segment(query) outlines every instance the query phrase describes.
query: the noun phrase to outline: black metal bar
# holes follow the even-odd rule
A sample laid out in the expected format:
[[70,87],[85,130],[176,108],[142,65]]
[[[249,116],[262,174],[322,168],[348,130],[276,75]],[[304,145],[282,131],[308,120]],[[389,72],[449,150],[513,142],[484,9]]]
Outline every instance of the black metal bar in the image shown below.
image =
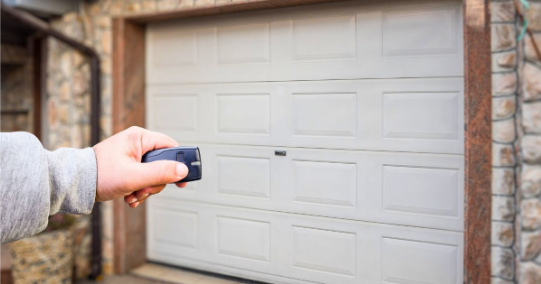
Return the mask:
[[5,115],[27,115],[29,112],[29,110],[25,109],[14,109],[10,110],[0,110],[0,114]]
[[[81,52],[90,58],[91,72],[91,144],[94,145],[100,141],[100,98],[101,94],[100,79],[101,75],[100,64],[100,59],[98,54],[94,49],[52,28],[49,24],[26,12],[15,9],[0,2],[0,8],[5,12],[19,21],[23,24],[54,38],[68,45]],[[92,255],[91,278],[96,278],[100,276],[101,272],[101,224],[100,203],[96,202],[92,212]]]

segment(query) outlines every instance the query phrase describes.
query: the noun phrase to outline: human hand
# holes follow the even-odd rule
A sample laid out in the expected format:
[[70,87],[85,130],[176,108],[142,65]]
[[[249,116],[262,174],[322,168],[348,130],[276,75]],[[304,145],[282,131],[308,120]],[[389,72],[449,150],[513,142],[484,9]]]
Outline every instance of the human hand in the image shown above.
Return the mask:
[[[131,207],[135,208],[150,196],[162,191],[166,184],[178,181],[186,177],[189,169],[182,163],[164,160],[147,163],[141,163],[142,156],[147,152],[152,150],[171,147],[177,147],[178,143],[173,139],[163,134],[151,131],[138,127],[131,127],[97,144],[93,148],[96,156],[98,176],[96,195],[96,201],[101,202],[123,197],[125,202]],[[177,187],[184,187],[187,183],[177,183]]]

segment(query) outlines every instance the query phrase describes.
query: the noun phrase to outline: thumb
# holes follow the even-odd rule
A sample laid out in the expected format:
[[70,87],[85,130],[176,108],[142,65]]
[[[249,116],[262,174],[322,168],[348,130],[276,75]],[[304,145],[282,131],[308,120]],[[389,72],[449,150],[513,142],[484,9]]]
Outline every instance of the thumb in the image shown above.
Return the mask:
[[132,178],[134,183],[135,188],[133,190],[165,184],[178,182],[180,180],[184,178],[188,175],[188,169],[185,164],[173,161],[160,160],[148,163],[137,163],[133,172]]

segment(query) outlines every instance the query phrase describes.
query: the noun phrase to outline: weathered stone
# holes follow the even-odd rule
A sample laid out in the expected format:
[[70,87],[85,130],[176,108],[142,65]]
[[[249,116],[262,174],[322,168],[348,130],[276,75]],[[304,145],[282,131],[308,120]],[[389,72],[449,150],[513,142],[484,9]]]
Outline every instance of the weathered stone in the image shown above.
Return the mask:
[[75,96],[80,96],[86,91],[87,87],[87,81],[84,77],[82,72],[80,71],[75,71],[72,78],[73,91]]
[[102,32],[101,44],[101,48],[103,53],[107,55],[111,54],[112,50],[112,32],[109,30]]
[[179,8],[192,7],[195,5],[194,2],[196,0],[179,0],[178,2],[178,6]]
[[52,99],[49,99],[47,105],[47,111],[48,117],[49,129],[54,130],[58,125],[58,119],[57,106],[56,102]]
[[492,275],[498,276],[507,279],[514,279],[514,257],[513,253],[511,249],[496,247],[492,247]]
[[59,93],[58,93],[60,101],[65,102],[69,101],[71,98],[71,92],[70,85],[67,83],[69,82],[63,82],[61,86],[60,85]]
[[523,104],[523,120],[522,122],[525,132],[530,133],[541,133],[541,102],[536,102],[534,103],[527,103]]
[[500,51],[510,49],[516,47],[516,40],[515,42],[516,36],[515,29],[513,24],[491,24],[491,43],[492,51]]
[[514,227],[512,223],[492,222],[492,231],[491,229],[492,237],[492,244],[508,247],[509,247],[513,245],[514,239]]
[[124,13],[127,14],[139,13],[142,11],[142,7],[141,3],[135,3],[131,2],[133,3],[126,3],[126,5],[124,8]]
[[517,82],[517,75],[513,72],[508,73],[496,74],[492,74],[492,92],[494,96],[508,95],[512,95],[516,92]]
[[[531,39],[531,37],[527,34],[525,37],[524,41],[525,45],[525,57],[530,60],[533,61],[541,62],[541,58],[540,57],[535,50],[534,43]],[[538,34],[534,34],[534,39],[541,54],[541,33],[536,33]]]
[[492,104],[492,111],[493,119],[501,119],[510,117],[514,115],[516,106],[515,100],[516,100],[514,96],[512,97],[497,97],[493,99]]
[[108,13],[111,15],[122,15],[123,13],[123,6],[124,2],[122,1],[117,1],[113,3],[112,3],[109,10],[105,10],[104,12]]
[[492,159],[493,165],[498,166],[514,166],[515,164],[515,156],[514,149],[512,145],[505,145],[494,143],[492,145]]
[[520,264],[520,274],[518,278],[519,278],[521,284],[537,284],[541,283],[541,266],[536,264],[532,262],[525,262]]
[[492,196],[492,217],[494,220],[505,221],[513,221],[515,214],[515,210],[514,199],[513,197],[497,196]]
[[537,2],[530,2],[530,7],[526,12],[525,18],[528,20],[528,27],[533,31],[541,31],[541,3]]
[[71,76],[73,67],[72,64],[72,54],[69,52],[64,52],[60,57],[60,68],[64,76],[69,77]]
[[522,140],[522,152],[524,160],[529,163],[541,163],[541,136],[525,135]]
[[73,55],[73,64],[74,68],[78,68],[82,64],[87,61],[87,58],[79,52],[75,51],[74,50],[72,57]]
[[499,121],[494,121],[492,124],[492,136],[495,141],[502,143],[510,143],[514,141],[515,139],[515,124],[513,119],[509,119],[505,120]]
[[71,136],[70,134],[71,142],[71,147],[76,148],[83,148],[82,133],[82,129],[81,125],[77,124],[75,124],[71,126]]
[[541,250],[541,232],[521,232],[521,247],[520,251],[521,255],[521,259],[526,261],[534,259],[538,255]]
[[176,0],[158,0],[158,9],[159,11],[163,11],[172,10],[176,8],[178,3],[177,2]]
[[144,0],[142,3],[142,8],[143,12],[152,12],[156,11],[157,8],[156,3],[154,0]]
[[537,199],[527,199],[521,201],[522,225],[523,228],[527,230],[533,230],[537,229],[541,227],[541,202]]
[[110,29],[112,26],[112,20],[110,16],[99,16],[94,19],[94,22],[96,26],[96,27],[104,29]]
[[61,124],[67,124],[69,121],[69,105],[65,104],[62,104],[58,106],[58,119]]
[[501,71],[508,71],[512,70],[516,67],[517,63],[516,57],[517,57],[515,51],[509,51],[511,52],[496,53],[492,54],[492,71],[498,72]]
[[107,75],[111,75],[112,71],[111,58],[108,56],[102,56],[101,59],[101,63],[100,65],[102,74]]
[[541,167],[524,167],[521,176],[521,192],[525,198],[537,196],[541,193]]
[[492,194],[499,194],[510,195],[514,193],[515,185],[515,176],[514,169],[504,168],[492,168]]
[[494,22],[513,22],[515,19],[515,14],[516,12],[515,7],[512,1],[502,2],[497,2],[491,1],[493,2],[490,2],[491,17],[491,21]]
[[523,86],[524,100],[526,101],[540,99],[541,97],[541,68],[537,67],[532,64],[525,64],[523,70],[523,74],[524,82]]
[[213,6],[215,4],[215,0],[196,0],[194,1],[195,5],[196,6]]

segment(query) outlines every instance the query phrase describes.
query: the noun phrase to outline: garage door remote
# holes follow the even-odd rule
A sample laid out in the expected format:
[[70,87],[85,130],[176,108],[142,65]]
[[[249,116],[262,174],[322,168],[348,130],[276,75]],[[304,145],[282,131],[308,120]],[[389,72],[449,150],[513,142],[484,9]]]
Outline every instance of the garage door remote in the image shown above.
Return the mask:
[[202,166],[199,148],[190,146],[179,147],[167,148],[150,151],[143,155],[142,160],[143,163],[153,162],[159,160],[168,160],[177,161],[185,164],[188,168],[189,172],[187,176],[183,179],[177,182],[187,182],[199,180],[202,178]]

